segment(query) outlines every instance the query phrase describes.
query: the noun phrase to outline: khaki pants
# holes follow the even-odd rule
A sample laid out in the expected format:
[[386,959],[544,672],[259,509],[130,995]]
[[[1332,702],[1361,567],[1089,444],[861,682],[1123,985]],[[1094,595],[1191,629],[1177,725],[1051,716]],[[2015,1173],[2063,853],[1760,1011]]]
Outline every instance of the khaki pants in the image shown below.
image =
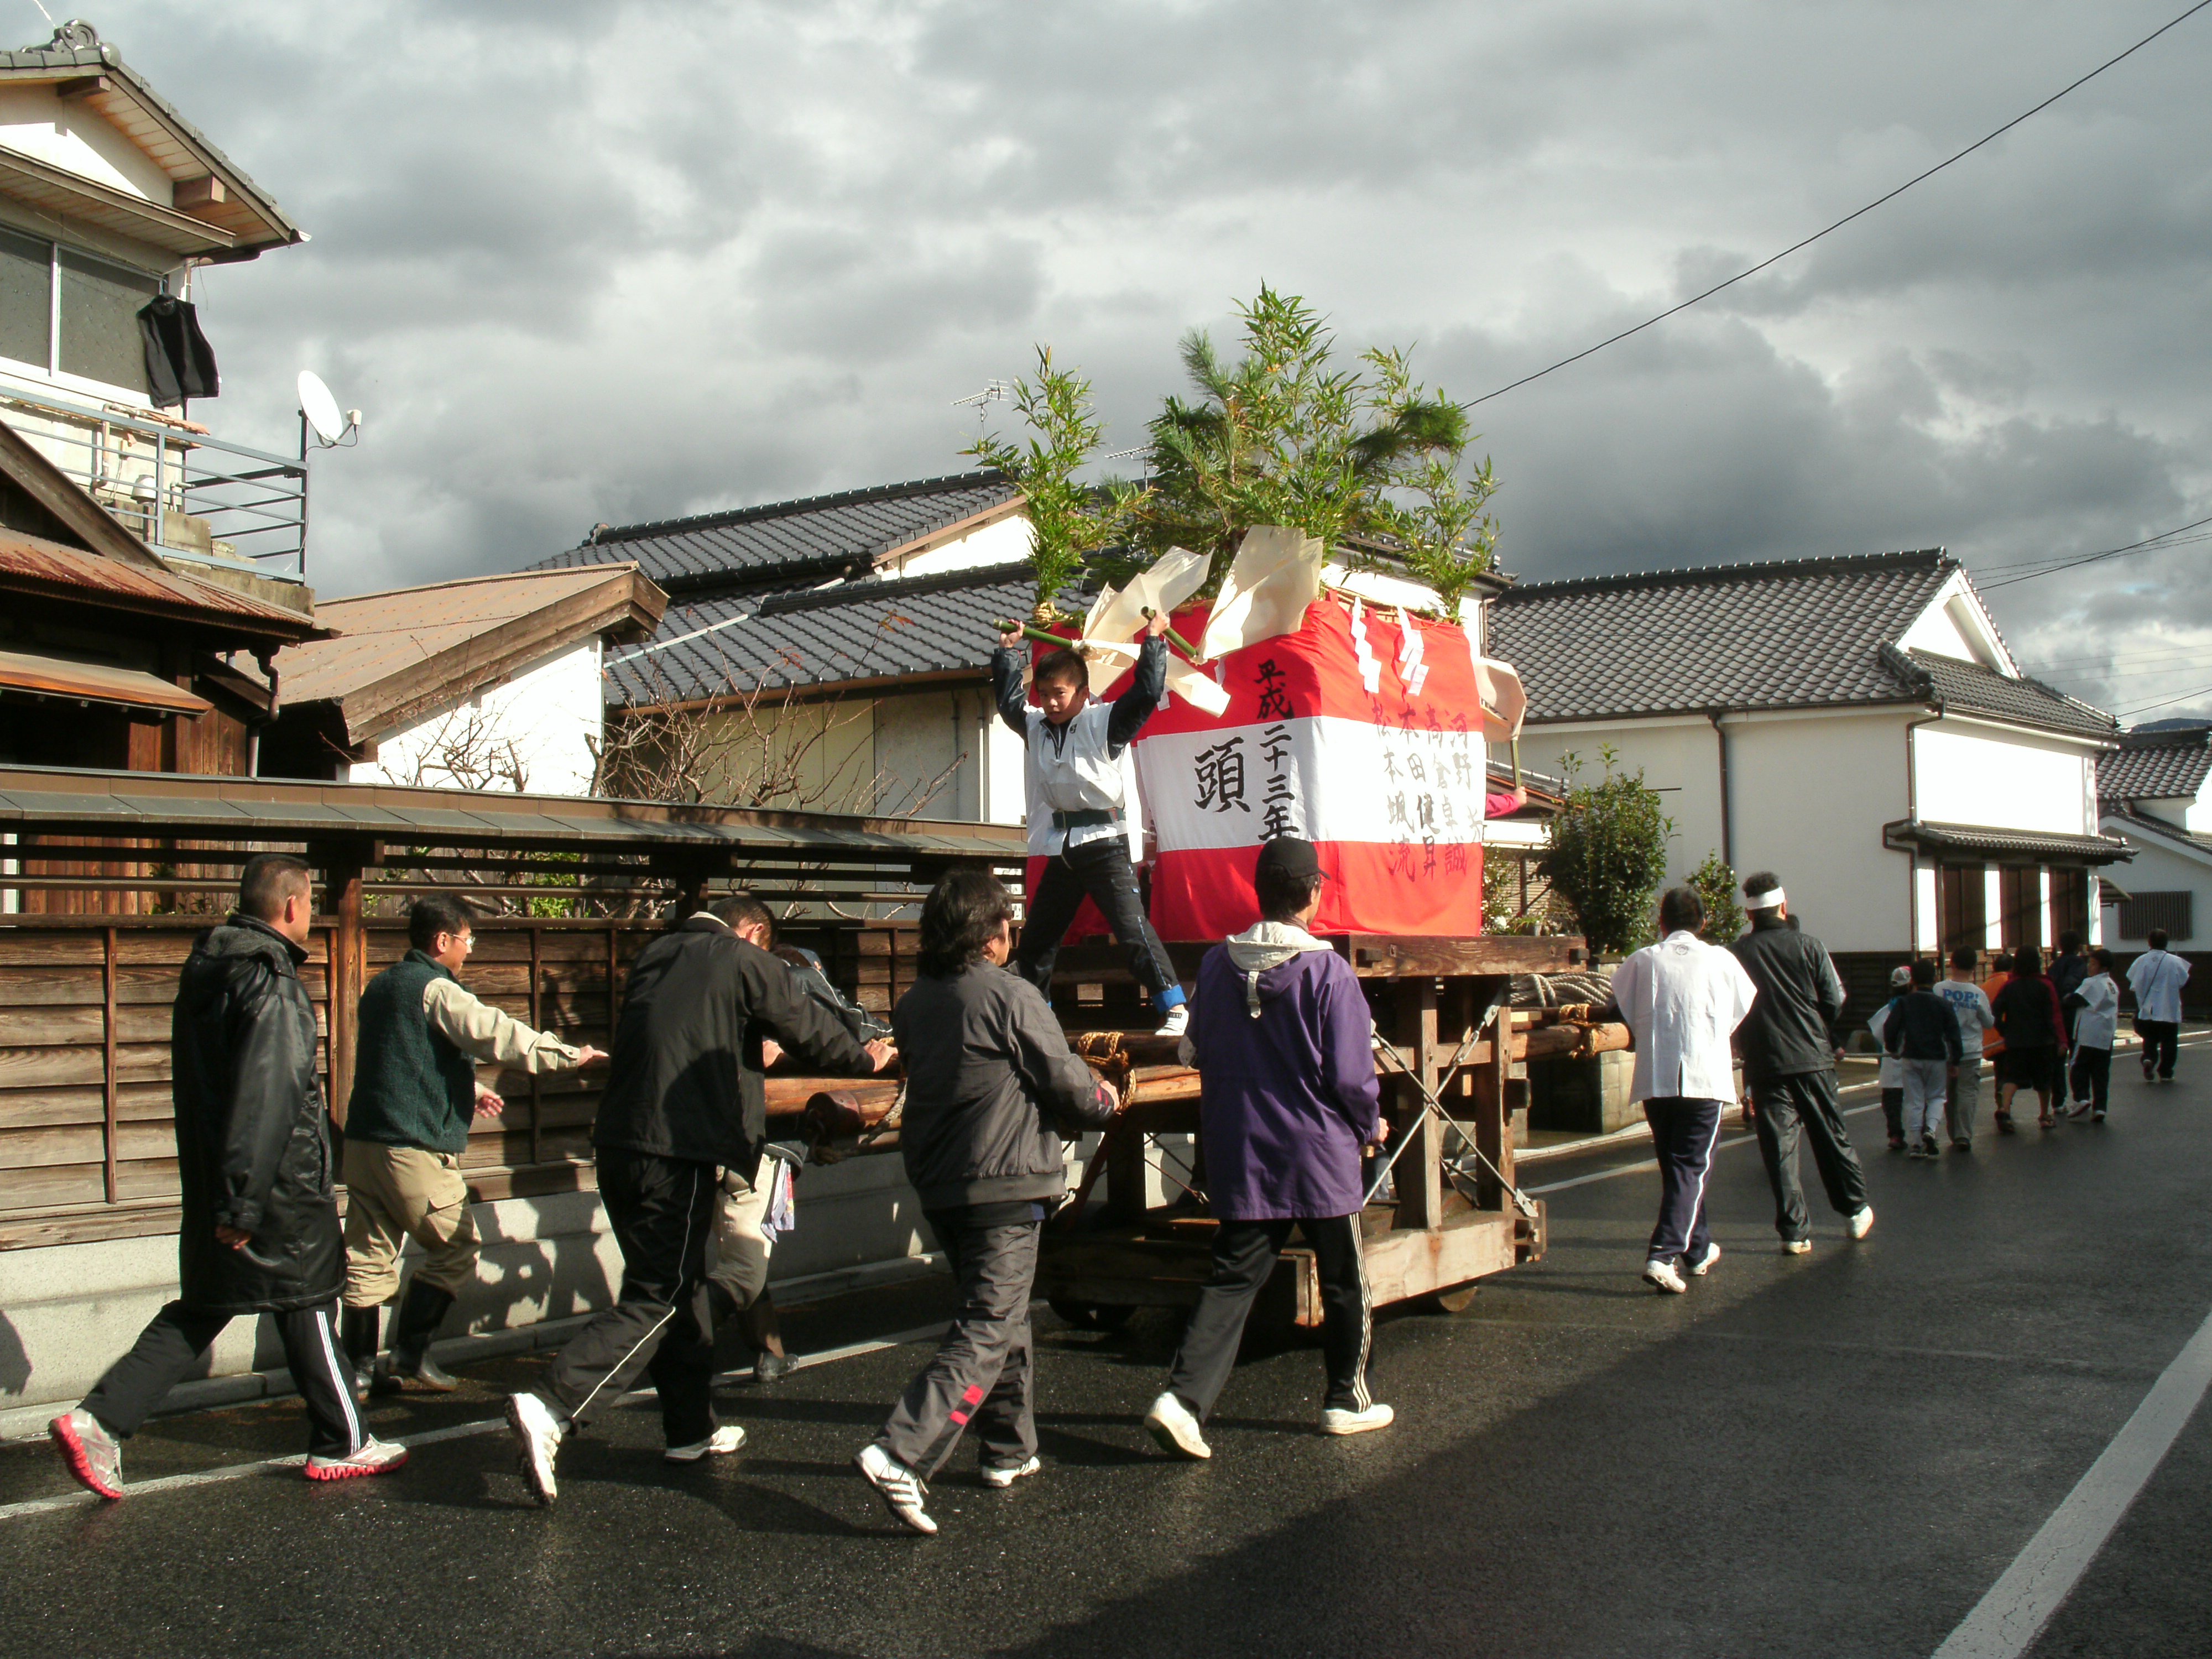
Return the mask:
[[405,1240],[412,1237],[428,1255],[416,1273],[422,1282],[457,1295],[473,1278],[481,1244],[456,1156],[349,1139],[345,1144],[344,1177],[349,1195],[343,1237],[348,1255],[343,1302],[349,1308],[377,1307],[393,1299],[399,1285],[398,1259]]
[[757,1300],[766,1285],[769,1249],[761,1226],[772,1192],[771,1182],[777,1170],[777,1161],[763,1155],[757,1173],[763,1178],[757,1188],[730,1169],[721,1170],[713,1238],[713,1254],[708,1278],[728,1295],[737,1309],[743,1311]]

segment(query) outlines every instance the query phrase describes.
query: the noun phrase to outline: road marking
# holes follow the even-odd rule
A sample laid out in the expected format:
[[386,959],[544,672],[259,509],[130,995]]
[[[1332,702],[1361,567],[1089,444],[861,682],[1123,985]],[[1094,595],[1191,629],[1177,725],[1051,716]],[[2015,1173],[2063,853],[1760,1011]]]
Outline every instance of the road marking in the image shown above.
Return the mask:
[[[125,1487],[126,1497],[132,1498],[246,1478],[270,1471],[301,1468],[306,1455],[295,1454],[133,1483]],[[931,1325],[793,1358],[793,1370],[809,1368],[940,1336],[947,1328],[946,1321]],[[409,1449],[509,1429],[504,1416],[395,1437],[394,1442]],[[103,1502],[90,1492],[82,1491],[0,1505],[0,1521]],[[655,1397],[657,1390],[647,1389],[625,1394],[617,1405]],[[749,1370],[724,1373],[716,1381],[750,1374]]]
[[2155,1470],[2212,1385],[2212,1314],[2157,1380],[2133,1415],[2003,1574],[1936,1652],[1935,1659],[2015,1659],[2027,1650],[2073,1589]]

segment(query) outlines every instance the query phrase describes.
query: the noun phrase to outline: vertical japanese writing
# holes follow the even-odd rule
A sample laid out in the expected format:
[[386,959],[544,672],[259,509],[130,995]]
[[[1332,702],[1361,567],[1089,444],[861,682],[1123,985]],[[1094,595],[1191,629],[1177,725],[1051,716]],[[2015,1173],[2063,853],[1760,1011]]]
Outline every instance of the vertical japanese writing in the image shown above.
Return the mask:
[[1224,812],[1232,806],[1249,814],[1250,807],[1246,800],[1246,764],[1243,749],[1244,738],[1240,734],[1199,752],[1194,758],[1194,781],[1198,791],[1194,804],[1198,809]]

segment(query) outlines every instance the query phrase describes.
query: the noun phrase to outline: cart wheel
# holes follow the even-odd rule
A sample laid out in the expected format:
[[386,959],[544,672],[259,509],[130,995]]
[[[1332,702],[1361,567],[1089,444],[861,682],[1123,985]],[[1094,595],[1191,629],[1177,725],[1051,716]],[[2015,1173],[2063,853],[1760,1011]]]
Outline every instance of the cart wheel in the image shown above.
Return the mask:
[[1076,1329],[1107,1333],[1117,1331],[1127,1323],[1134,1310],[1132,1306],[1121,1304],[1104,1304],[1080,1302],[1063,1297],[1052,1297],[1048,1304],[1054,1312]]
[[1460,1285],[1430,1292],[1420,1299],[1424,1310],[1445,1315],[1454,1315],[1462,1312],[1474,1303],[1480,1287],[1476,1282],[1472,1281]]

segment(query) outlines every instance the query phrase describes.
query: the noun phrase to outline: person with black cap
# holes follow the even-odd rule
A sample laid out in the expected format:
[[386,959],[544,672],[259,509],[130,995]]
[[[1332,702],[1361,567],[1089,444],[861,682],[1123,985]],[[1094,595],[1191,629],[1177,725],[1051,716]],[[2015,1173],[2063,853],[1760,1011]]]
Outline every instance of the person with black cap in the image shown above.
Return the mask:
[[1201,1425],[1229,1378],[1249,1311],[1295,1227],[1314,1250],[1321,1279],[1328,1383],[1320,1426],[1326,1434],[1347,1435],[1387,1427],[1394,1412],[1370,1395],[1371,1304],[1361,1249],[1362,1149],[1384,1140],[1370,1010],[1350,963],[1309,932],[1326,878],[1312,842],[1283,836],[1262,847],[1254,877],[1261,921],[1209,951],[1200,967],[1182,1054],[1201,1071],[1200,1133],[1209,1199],[1217,1223],[1212,1267],[1162,1393],[1146,1414],[1146,1428],[1165,1451],[1199,1460],[1212,1456]]

